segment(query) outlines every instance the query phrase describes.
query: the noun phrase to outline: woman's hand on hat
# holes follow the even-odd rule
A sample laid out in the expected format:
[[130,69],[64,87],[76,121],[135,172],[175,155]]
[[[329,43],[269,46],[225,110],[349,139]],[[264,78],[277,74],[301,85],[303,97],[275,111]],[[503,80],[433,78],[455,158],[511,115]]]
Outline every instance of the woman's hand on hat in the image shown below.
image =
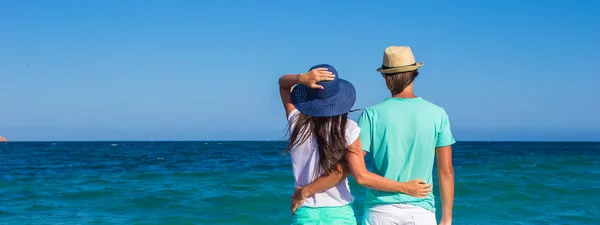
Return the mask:
[[333,74],[325,68],[316,68],[304,74],[301,74],[299,79],[299,83],[307,86],[311,88],[319,89],[323,89],[323,86],[317,84],[317,82],[334,80],[335,79],[335,75]]

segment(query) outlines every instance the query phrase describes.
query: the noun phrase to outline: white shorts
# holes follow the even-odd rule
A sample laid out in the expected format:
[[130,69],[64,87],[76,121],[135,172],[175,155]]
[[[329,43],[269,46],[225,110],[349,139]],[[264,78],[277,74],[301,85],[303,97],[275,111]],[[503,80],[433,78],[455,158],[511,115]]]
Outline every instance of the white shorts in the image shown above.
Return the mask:
[[405,204],[388,204],[384,205],[379,205],[365,210],[363,218],[363,225],[437,225],[436,216],[434,213],[421,207]]

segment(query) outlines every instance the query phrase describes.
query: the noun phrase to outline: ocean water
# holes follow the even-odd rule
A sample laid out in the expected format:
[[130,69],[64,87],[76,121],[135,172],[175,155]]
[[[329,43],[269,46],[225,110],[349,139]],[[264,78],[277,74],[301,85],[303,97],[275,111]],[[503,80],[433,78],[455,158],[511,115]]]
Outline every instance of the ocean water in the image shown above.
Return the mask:
[[[0,143],[0,224],[242,224],[290,224],[289,202],[293,187],[289,155],[281,155],[286,143],[279,142],[27,142]],[[515,143],[459,142],[454,147],[456,191],[454,211],[454,224],[600,224],[600,143]],[[351,187],[356,197],[355,207],[356,215],[361,218],[365,189],[352,182]]]

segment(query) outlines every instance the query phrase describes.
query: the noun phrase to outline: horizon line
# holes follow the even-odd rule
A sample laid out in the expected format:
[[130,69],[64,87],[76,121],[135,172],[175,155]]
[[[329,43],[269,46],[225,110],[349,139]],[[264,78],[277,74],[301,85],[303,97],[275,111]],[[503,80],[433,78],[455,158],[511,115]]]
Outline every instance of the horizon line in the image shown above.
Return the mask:
[[[20,141],[12,141],[0,142],[1,143],[11,143],[22,142],[20,143],[28,142],[32,143],[33,142],[285,142],[288,140],[48,140],[50,141],[42,140],[22,140]],[[457,140],[456,143],[465,142],[487,142],[489,143],[498,142],[529,143],[590,143],[600,143],[600,140],[596,141],[570,140],[554,140],[550,141],[534,140],[480,140]]]

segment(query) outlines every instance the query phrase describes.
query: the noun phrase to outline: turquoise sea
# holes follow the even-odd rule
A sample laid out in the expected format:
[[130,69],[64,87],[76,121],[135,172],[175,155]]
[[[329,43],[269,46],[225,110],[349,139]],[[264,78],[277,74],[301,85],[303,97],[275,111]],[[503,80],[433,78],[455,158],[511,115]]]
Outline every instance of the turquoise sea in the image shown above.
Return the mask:
[[[0,144],[0,224],[258,224],[290,224],[289,202],[293,187],[289,155],[282,155],[285,142],[13,142]],[[600,224],[600,143],[540,143],[458,142],[454,148],[454,161],[456,178],[456,194],[454,212],[454,224]],[[352,182],[351,188],[357,199],[354,205],[357,216],[361,217],[365,189]]]

